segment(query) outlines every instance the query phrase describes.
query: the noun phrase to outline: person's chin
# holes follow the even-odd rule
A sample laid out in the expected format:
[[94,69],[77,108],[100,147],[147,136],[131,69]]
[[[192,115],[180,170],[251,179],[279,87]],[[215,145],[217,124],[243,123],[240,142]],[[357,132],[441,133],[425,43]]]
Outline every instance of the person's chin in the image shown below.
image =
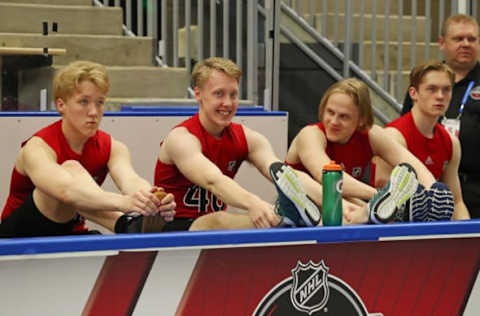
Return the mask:
[[339,135],[336,133],[328,133],[327,136],[328,141],[335,143],[340,143],[341,139],[340,135]]
[[458,64],[468,67],[469,67],[475,64],[476,63],[476,59],[473,58],[469,56],[470,57],[462,57],[457,60]]

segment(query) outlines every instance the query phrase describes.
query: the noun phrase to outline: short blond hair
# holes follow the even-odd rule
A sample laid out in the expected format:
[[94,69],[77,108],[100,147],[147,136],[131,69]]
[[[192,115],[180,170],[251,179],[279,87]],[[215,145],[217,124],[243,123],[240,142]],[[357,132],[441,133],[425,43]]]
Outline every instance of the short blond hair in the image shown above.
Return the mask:
[[88,61],[75,61],[60,69],[55,75],[53,82],[53,91],[54,99],[56,100],[60,98],[65,100],[72,96],[78,89],[80,83],[86,80],[90,81],[104,93],[107,94],[109,90],[110,86],[109,78],[105,67],[100,64]]
[[479,29],[479,25],[476,19],[473,17],[469,15],[461,14],[456,14],[458,15],[453,15],[448,17],[442,24],[441,31],[441,36],[444,37],[447,35],[448,29],[451,24],[470,24],[474,25],[476,29],[478,35]]
[[345,94],[351,97],[355,106],[359,109],[359,116],[365,125],[360,127],[369,129],[373,124],[374,120],[371,102],[368,87],[365,83],[355,78],[348,78],[337,82],[328,88],[323,96],[319,105],[319,113],[318,111],[319,120],[322,121],[326,105],[330,96],[336,93],[340,93]]
[[410,87],[415,87],[413,88],[418,89],[420,84],[422,83],[423,79],[429,72],[434,71],[444,72],[448,77],[452,86],[455,84],[455,74],[453,70],[446,64],[440,61],[431,60],[417,66],[413,68],[410,74]]
[[222,72],[228,76],[235,79],[238,83],[241,77],[242,72],[239,66],[235,63],[229,59],[218,57],[212,57],[199,62],[194,66],[192,74],[192,81],[193,87],[197,87],[201,88],[208,80],[211,74],[214,70]]

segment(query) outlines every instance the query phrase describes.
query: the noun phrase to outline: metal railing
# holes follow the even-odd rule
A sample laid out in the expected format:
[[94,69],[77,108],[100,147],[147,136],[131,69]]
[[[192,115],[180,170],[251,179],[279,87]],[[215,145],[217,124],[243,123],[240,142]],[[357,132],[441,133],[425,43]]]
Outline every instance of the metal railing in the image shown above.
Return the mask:
[[[264,103],[267,108],[278,109],[278,42],[278,31],[296,45],[320,67],[337,79],[354,75],[365,81],[378,98],[387,103],[394,111],[398,112],[407,88],[408,71],[422,59],[443,58],[436,42],[442,22],[448,15],[459,12],[477,15],[479,5],[474,0],[410,0],[406,1],[386,0],[239,0],[235,1],[225,0],[94,0],[95,4],[101,6],[122,6],[124,13],[124,33],[130,36],[148,36],[154,38],[155,64],[165,67],[186,67],[188,73],[196,61],[212,56],[221,56],[233,59],[246,71],[241,86],[241,98],[247,99],[254,104]],[[340,73],[309,48],[307,43],[301,41],[295,32],[279,22],[279,14],[285,14],[313,38],[315,42],[320,43],[344,62]],[[376,109],[376,115],[382,121],[388,120],[383,110]],[[265,83],[259,81],[259,68],[265,68]],[[262,101],[258,93],[261,88],[265,89]]]
[[124,11],[124,33],[129,36],[146,36],[154,38],[155,64],[164,67],[185,67],[188,73],[191,73],[192,64],[199,60],[212,56],[220,56],[232,59],[244,70],[241,86],[241,99],[247,99],[250,103],[258,104],[258,55],[259,49],[257,12],[256,1],[200,0],[193,1],[189,0],[94,0],[94,4],[98,6],[121,6]]
[[478,13],[478,6],[477,1],[467,0],[411,0],[404,1],[386,0],[284,0],[285,5],[289,6],[297,19],[319,33],[322,37],[327,39],[335,46],[343,46],[344,69],[343,74],[344,78],[349,75],[349,66],[352,60],[386,91],[393,96],[397,102],[402,102],[407,88],[408,73],[416,64],[429,59],[443,59],[442,54],[438,47],[437,41],[442,23],[447,16],[458,13],[465,13],[477,17]]

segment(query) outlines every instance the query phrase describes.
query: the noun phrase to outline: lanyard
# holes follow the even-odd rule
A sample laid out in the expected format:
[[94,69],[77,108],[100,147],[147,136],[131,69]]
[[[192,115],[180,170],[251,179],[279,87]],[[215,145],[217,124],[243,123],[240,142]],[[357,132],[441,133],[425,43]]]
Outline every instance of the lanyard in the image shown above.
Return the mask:
[[470,81],[463,97],[462,100],[459,110],[459,115],[458,113],[457,119],[460,119],[464,109],[464,107],[468,99],[470,93],[475,83],[473,80],[471,81]]

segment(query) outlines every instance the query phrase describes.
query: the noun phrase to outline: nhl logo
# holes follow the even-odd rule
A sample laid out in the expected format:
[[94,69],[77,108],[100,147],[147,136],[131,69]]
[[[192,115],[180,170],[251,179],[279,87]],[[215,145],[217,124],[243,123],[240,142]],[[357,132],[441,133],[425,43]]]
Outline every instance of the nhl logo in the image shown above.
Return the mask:
[[308,264],[304,264],[298,261],[296,267],[292,270],[293,284],[290,292],[291,300],[295,308],[300,311],[312,314],[326,306],[329,298],[329,288],[327,280],[329,269],[322,260],[319,264],[315,264],[310,260]]

